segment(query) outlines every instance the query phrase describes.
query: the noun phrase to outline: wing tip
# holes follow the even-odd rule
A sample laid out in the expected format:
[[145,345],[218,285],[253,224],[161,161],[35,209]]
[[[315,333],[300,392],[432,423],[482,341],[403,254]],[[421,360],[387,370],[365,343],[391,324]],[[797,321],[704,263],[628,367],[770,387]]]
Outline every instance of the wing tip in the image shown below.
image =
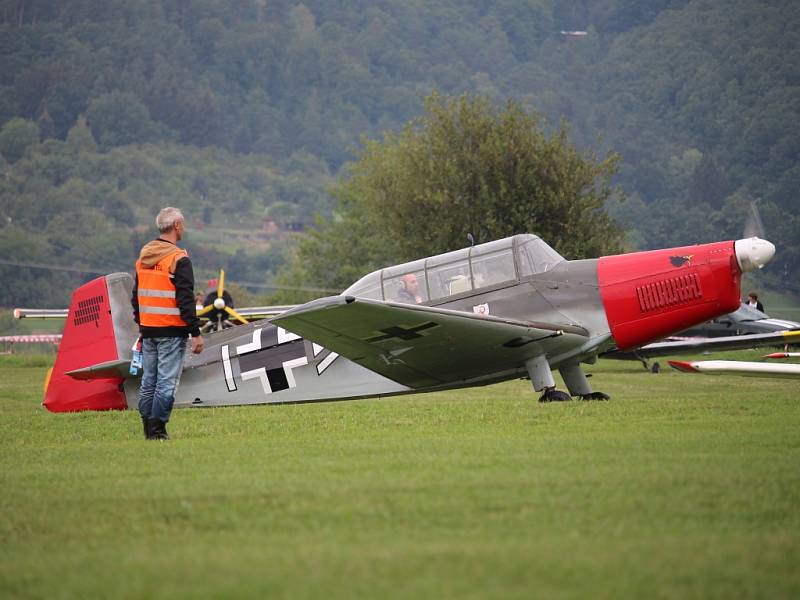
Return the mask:
[[694,373],[699,372],[697,368],[695,368],[691,362],[683,361],[679,361],[669,360],[668,362],[671,367],[679,371],[684,372]]

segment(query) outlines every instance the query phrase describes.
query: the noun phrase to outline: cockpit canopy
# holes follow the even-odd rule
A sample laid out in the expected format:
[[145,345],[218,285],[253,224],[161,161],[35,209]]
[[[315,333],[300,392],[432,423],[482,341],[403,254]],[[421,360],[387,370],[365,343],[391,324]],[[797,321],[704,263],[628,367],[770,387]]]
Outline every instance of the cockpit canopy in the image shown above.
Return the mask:
[[341,294],[374,299],[408,303],[419,303],[433,301],[471,291],[514,283],[522,278],[548,271],[565,259],[537,236],[530,234],[521,234],[503,239],[383,269],[366,275],[347,289]]

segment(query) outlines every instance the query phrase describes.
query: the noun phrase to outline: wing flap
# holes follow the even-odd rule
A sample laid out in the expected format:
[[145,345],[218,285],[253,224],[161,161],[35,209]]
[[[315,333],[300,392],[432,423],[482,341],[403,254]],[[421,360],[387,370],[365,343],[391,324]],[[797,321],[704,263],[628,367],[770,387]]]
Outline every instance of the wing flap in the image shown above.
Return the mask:
[[526,322],[423,306],[389,303],[359,298],[337,296],[313,301],[272,318],[272,322],[347,358],[394,381],[413,388],[426,387],[469,380],[498,371],[521,366],[528,358],[545,352],[542,341],[566,334],[589,336],[584,329],[576,326]]

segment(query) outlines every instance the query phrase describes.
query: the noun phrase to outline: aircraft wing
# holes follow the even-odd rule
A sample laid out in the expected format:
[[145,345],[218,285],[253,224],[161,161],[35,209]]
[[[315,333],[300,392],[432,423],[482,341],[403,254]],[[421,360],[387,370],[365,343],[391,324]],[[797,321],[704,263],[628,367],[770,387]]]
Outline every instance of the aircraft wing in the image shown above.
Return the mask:
[[777,346],[800,343],[800,330],[790,330],[761,334],[730,336],[714,338],[688,338],[681,340],[666,341],[653,343],[631,351],[624,352],[617,350],[611,350],[602,354],[601,357],[608,358],[623,358],[637,359],[673,355],[682,353],[704,351],[718,351],[755,348],[765,346]]
[[706,374],[728,374],[749,376],[800,379],[800,364],[785,364],[739,361],[713,360],[711,361],[668,361],[671,366],[679,371]]
[[541,341],[567,334],[589,337],[586,329],[573,325],[520,321],[424,306],[384,302],[348,296],[334,296],[309,302],[271,319],[276,324],[396,382],[414,388],[427,387],[470,380],[496,372],[521,367],[525,360],[546,351]]

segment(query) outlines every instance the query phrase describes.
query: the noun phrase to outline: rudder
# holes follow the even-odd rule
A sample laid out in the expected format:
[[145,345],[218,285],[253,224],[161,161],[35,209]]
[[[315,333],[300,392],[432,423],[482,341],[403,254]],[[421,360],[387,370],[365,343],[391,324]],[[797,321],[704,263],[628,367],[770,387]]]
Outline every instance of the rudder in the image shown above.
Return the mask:
[[58,353],[46,390],[43,405],[52,412],[123,409],[128,408],[122,387],[124,377],[112,377],[85,379],[75,379],[65,373],[103,363],[124,360],[130,361],[132,345],[138,333],[132,314],[130,300],[133,284],[132,277],[127,273],[114,273],[93,280],[80,287],[73,293]]

